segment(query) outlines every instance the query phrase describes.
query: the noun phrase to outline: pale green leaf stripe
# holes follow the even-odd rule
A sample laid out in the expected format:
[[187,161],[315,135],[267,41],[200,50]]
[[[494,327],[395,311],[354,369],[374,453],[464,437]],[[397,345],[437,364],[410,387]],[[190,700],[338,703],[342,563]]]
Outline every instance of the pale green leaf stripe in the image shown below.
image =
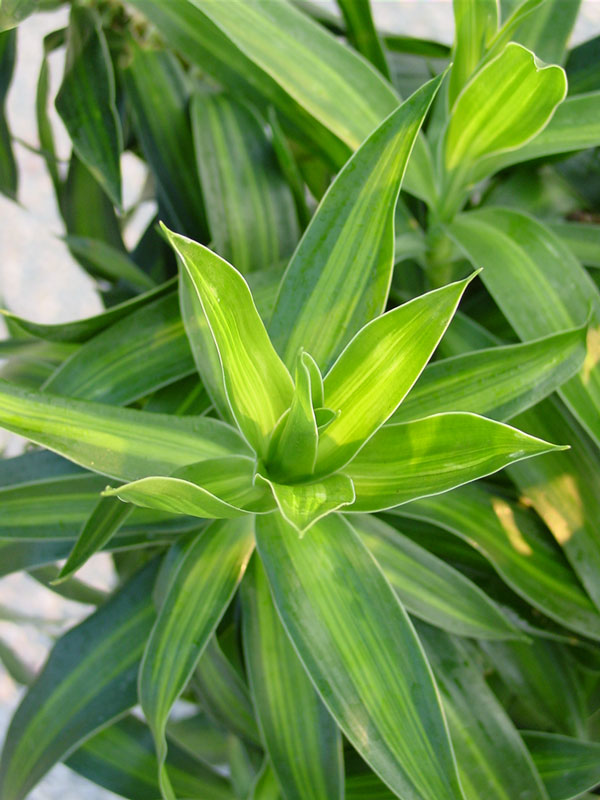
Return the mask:
[[493,473],[514,462],[561,448],[536,437],[530,436],[508,425],[473,414],[449,412],[435,415],[411,422],[386,425],[371,438],[345,470],[354,483],[357,499],[348,511],[376,511],[397,506],[416,499],[442,493],[461,485]]
[[[156,776],[157,766],[152,736],[148,727],[134,716],[130,715],[104,729],[91,738],[65,760],[66,765],[82,776],[110,791],[132,800],[159,800],[160,790]],[[176,744],[170,741],[167,762],[167,771],[175,792],[180,797],[201,798],[205,800],[233,800],[233,794],[226,780],[218,776]]]
[[521,638],[521,633],[504,615],[492,600],[475,584],[459,572],[381,520],[371,515],[353,515],[349,521],[380,566],[400,600],[410,613],[440,628],[460,636],[494,639]]
[[564,453],[546,456],[539,464],[514,465],[508,469],[508,476],[515,482],[526,501],[531,503],[548,527],[595,604],[600,610],[600,544],[596,523],[600,516],[600,493],[598,477],[600,473],[600,455],[597,448],[569,413],[560,403],[550,398],[520,416],[514,421],[541,436],[561,434],[571,445],[571,449]]
[[563,243],[567,245],[579,261],[589,267],[600,267],[600,225],[588,223],[564,222],[553,222],[548,225],[555,235],[559,237]]
[[222,3],[217,0],[192,0],[193,4],[218,26],[238,47],[314,117],[331,130],[352,149],[356,149],[365,137],[399,102],[391,86],[384,81],[372,67],[299,10],[281,0],[265,3],[256,0]]
[[526,797],[530,800],[549,800],[541,779],[526,748],[509,716],[487,684],[479,667],[469,656],[469,652],[461,641],[439,630],[420,624],[418,630],[434,672],[440,690],[457,760],[460,779],[467,800],[514,800],[518,797]]
[[[581,371],[560,388],[559,393],[591,436],[600,444],[600,291],[589,275],[568,249],[548,228],[524,214],[509,209],[489,208],[460,215],[448,228],[450,235],[473,263],[483,268],[482,281],[520,338],[533,339],[590,322],[587,341],[587,355]],[[569,281],[563,279],[568,269]]]
[[[402,517],[418,519],[434,524],[460,537],[483,554],[510,587],[536,608],[558,622],[582,634],[596,639],[600,639],[600,615],[534,515],[503,497],[501,493],[488,491],[473,483],[449,493],[420,500],[401,507],[392,513],[401,530]],[[539,462],[547,462],[556,457],[546,456]]]
[[5,800],[21,800],[49,769],[76,746],[136,703],[135,681],[140,658],[155,615],[151,599],[151,590],[156,572],[156,562],[152,562],[134,577],[107,603],[57,642],[44,668],[25,696],[11,722],[0,764],[0,796]]
[[339,468],[349,461],[365,442],[392,414],[418,378],[450,322],[462,295],[471,277],[425,294],[373,320],[355,335],[324,379],[324,406],[340,413],[320,435],[316,469],[323,473]]
[[247,684],[222,650],[215,634],[205,648],[191,680],[191,685],[200,702],[201,707],[206,710],[208,715],[225,729],[231,731],[252,744],[260,744],[260,739],[251,698]]
[[287,365],[292,364],[300,347],[304,347],[323,369],[328,366],[356,331],[385,309],[394,259],[394,211],[404,174],[418,131],[441,82],[439,77],[424,86],[383,122],[367,139],[341,171],[323,198],[288,266],[282,282],[269,328],[273,341]]
[[261,122],[250,108],[224,95],[197,94],[192,99],[191,111],[196,157],[214,251],[235,265],[242,274],[274,266],[290,255],[300,237],[292,193],[281,175],[273,149]]
[[398,795],[426,800],[462,799],[448,735],[432,674],[408,617],[378,567],[349,525],[337,514],[319,521],[301,540],[279,515],[270,515],[256,519],[257,546],[267,574],[277,609],[302,662],[330,712],[357,751]]
[[588,718],[580,671],[577,663],[565,645],[545,638],[534,638],[530,643],[481,641],[480,646],[504,683],[526,708],[540,727],[581,738],[588,736]]
[[181,318],[177,295],[172,293],[134,311],[89,341],[79,349],[53,373],[43,386],[44,390],[71,397],[118,405],[127,404],[194,372],[194,363]]
[[544,130],[522,148],[483,160],[474,175],[474,179],[478,180],[509,165],[546,156],[586,149],[600,144],[600,92],[592,92],[567,98],[564,102],[559,105],[553,117]]
[[[3,487],[0,493],[2,512],[0,516],[0,540],[28,540],[65,541],[67,549],[71,547],[86,523],[106,485],[106,478],[82,472],[75,475],[65,475],[35,483]],[[155,538],[168,540],[169,534],[175,534],[199,526],[196,520],[137,509],[131,518],[126,521],[124,529],[116,536],[129,536],[134,533],[144,533],[141,542]],[[14,459],[7,459],[9,466]]]
[[343,796],[343,765],[341,737],[337,726],[319,698],[287,636],[274,606],[264,568],[258,558],[254,557],[242,584],[244,653],[253,698],[262,738],[286,800],[341,800]]
[[275,351],[254,303],[248,284],[236,269],[207,248],[180,235],[167,231],[168,238],[192,280],[218,351],[223,370],[225,388],[231,410],[240,428],[251,445],[261,457],[266,456],[269,436],[282,414],[289,408],[293,393],[293,383],[288,371]]
[[177,467],[204,459],[248,452],[244,442],[234,429],[216,420],[200,417],[179,417],[157,414],[64,398],[50,394],[28,391],[0,379],[0,425],[58,453],[91,470],[122,480],[133,480],[154,474],[170,474]]
[[334,473],[322,479],[310,483],[286,484],[279,484],[257,472],[256,478],[257,483],[269,486],[282,516],[297,532],[301,537],[319,520],[332,512],[350,505],[355,501],[356,496],[352,481],[345,475],[341,473]]
[[186,75],[175,55],[166,50],[142,49],[132,37],[127,44],[132,56],[122,74],[124,85],[131,109],[133,124],[146,160],[156,181],[161,208],[165,209],[167,223],[190,236],[200,236],[207,230],[201,190],[194,164],[193,138],[188,116],[189,93]]
[[90,9],[72,6],[67,36],[66,64],[63,80],[56,99],[56,108],[69,134],[75,151],[116,205],[121,205],[121,192],[120,155],[123,143],[120,122],[115,101],[115,83],[111,60],[104,34],[94,13]]
[[151,278],[124,252],[100,240],[81,236],[67,236],[63,239],[72,252],[76,255],[87,260],[93,264],[99,274],[115,282],[121,279],[126,281],[139,290],[146,290],[154,288],[157,283]]
[[72,550],[58,577],[60,581],[67,579],[97,551],[103,547],[121,527],[133,511],[133,507],[125,505],[115,498],[100,498],[82,529]]
[[116,305],[97,315],[76,321],[56,324],[44,324],[25,319],[2,309],[0,313],[29,333],[38,338],[56,342],[84,342],[144,305],[174,290],[176,279],[173,279],[152,290]]
[[507,420],[536,403],[555,390],[581,368],[586,354],[586,328],[584,327],[522,344],[492,347],[437,361],[427,366],[414,387],[391,418],[391,422],[404,422],[443,412],[458,411],[478,413],[501,421]]
[[534,731],[525,731],[521,734],[532,756],[534,762],[546,786],[550,800],[571,800],[587,790],[596,787],[600,781],[600,743],[585,741],[561,735]]
[[167,750],[165,731],[168,715],[173,704],[185,687],[209,639],[226,609],[238,583],[242,577],[254,546],[251,519],[231,521],[216,522],[198,536],[193,536],[185,542],[186,548],[172,576],[155,625],[146,646],[139,674],[139,698],[156,743],[159,766],[159,780],[164,797],[174,797],[164,766]]

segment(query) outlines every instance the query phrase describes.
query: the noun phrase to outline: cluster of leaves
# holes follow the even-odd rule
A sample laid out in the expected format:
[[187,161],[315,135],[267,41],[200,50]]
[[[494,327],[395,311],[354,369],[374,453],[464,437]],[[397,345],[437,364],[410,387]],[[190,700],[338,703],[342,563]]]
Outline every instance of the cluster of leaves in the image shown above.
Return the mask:
[[[600,355],[600,228],[594,222],[599,201],[600,81],[597,39],[565,52],[579,3],[559,0],[454,0],[455,46],[377,32],[367,0],[338,0],[340,17],[284,0],[135,0],[70,3],[69,27],[47,36],[36,101],[40,157],[46,160],[72,255],[98,283],[106,311],[69,324],[43,325],[5,313],[11,337],[1,343],[0,424],[35,443],[24,455],[0,461],[0,573],[24,570],[57,592],[98,608],[59,640],[35,680],[4,643],[0,657],[17,680],[31,684],[11,723],[0,765],[0,797],[21,800],[57,761],[125,798],[232,800],[482,800],[563,800],[585,796],[600,780]],[[32,11],[63,3],[3,0],[0,15],[0,101],[5,101],[15,57],[19,21]],[[67,170],[56,156],[49,106],[49,53],[66,47],[65,74],[54,102],[73,144]],[[107,598],[73,575],[99,549],[111,552],[120,586]],[[142,158],[149,178],[138,203],[123,209],[120,163],[124,150]],[[18,177],[8,125],[0,116],[0,189],[16,198]],[[123,232],[139,203],[155,200],[158,212],[134,249],[124,247]],[[180,697],[187,713],[170,714]]]

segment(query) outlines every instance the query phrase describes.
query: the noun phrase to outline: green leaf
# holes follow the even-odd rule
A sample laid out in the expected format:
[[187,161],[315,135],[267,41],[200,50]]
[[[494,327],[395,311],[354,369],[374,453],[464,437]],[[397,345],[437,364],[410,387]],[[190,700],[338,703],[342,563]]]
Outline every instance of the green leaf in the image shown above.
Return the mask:
[[[405,517],[427,521],[455,534],[480,551],[489,561],[504,581],[530,604],[561,624],[583,635],[600,638],[600,615],[557,549],[534,515],[503,497],[501,492],[488,491],[477,485],[469,485],[444,495],[427,498],[403,506],[393,513],[401,529],[400,519]],[[547,456],[541,460],[547,462],[555,457]]]
[[260,744],[260,739],[251,698],[247,685],[220,647],[217,637],[213,635],[202,654],[191,681],[194,693],[198,697],[200,704],[216,722],[252,744]]
[[[146,800],[160,797],[160,790],[156,776],[157,765],[151,733],[147,726],[130,714],[97,733],[65,760],[66,765],[82,776],[105,789],[133,800]],[[226,780],[218,776],[171,741],[166,767],[175,792],[182,797],[200,797],[204,800],[233,800],[233,795]]]
[[569,51],[565,66],[568,79],[570,95],[580,94],[600,89],[600,70],[598,66],[598,55],[600,43],[600,35],[583,42]]
[[206,231],[206,222],[201,190],[196,170],[192,166],[195,162],[192,132],[188,116],[189,93],[186,76],[174,54],[163,50],[143,49],[129,36],[127,47],[131,54],[130,61],[122,72],[123,82],[132,115],[134,128],[146,160],[156,182],[159,204],[168,224],[187,235],[204,238]]
[[427,84],[384,121],[369,137],[345,166],[324,197],[289,264],[281,284],[269,330],[276,346],[287,364],[292,364],[299,347],[304,347],[323,369],[327,367],[357,330],[385,309],[394,261],[394,213],[403,177],[416,137],[441,80],[437,78]]
[[600,267],[600,226],[596,224],[569,222],[552,222],[547,225],[552,231],[572,252],[579,261],[589,267]]
[[174,281],[169,281],[154,289],[124,302],[113,306],[97,315],[72,322],[53,324],[39,323],[25,319],[5,310],[0,310],[4,317],[35,337],[55,342],[85,342],[103,330],[139,308],[173,291]]
[[504,682],[540,727],[586,739],[586,713],[582,683],[576,665],[565,646],[549,640],[538,638],[527,644],[519,642],[500,642],[482,641],[481,646]]
[[193,283],[219,354],[222,366],[226,393],[234,418],[250,444],[261,457],[266,457],[269,437],[281,415],[289,408],[292,399],[293,385],[290,375],[274,350],[255,305],[248,285],[238,271],[214,253],[189,239],[167,231],[170,242],[182,261]]
[[4,32],[17,26],[19,23],[33,12],[35,8],[36,0],[2,0],[2,6],[0,10],[0,32]]
[[61,638],[54,647],[44,668],[23,699],[12,720],[3,750],[0,773],[0,789],[3,800],[22,800],[50,768],[85,739],[136,704],[136,678],[139,661],[154,618],[151,595],[157,564],[153,562],[136,575],[105,605]]
[[274,772],[266,758],[263,767],[257,777],[249,800],[281,800],[280,786]]
[[346,24],[348,38],[357,51],[373,64],[386,79],[392,79],[380,38],[377,32],[373,18],[370,0],[336,0],[339,6]]
[[0,661],[6,672],[15,683],[23,685],[28,685],[33,682],[35,675],[34,671],[25,663],[13,649],[0,638]]
[[192,464],[174,472],[172,477],[151,476],[119,487],[106,489],[103,494],[108,497],[116,496],[125,502],[178,514],[184,514],[204,518],[231,518],[274,510],[275,505],[262,485],[254,486],[255,460],[245,457],[232,457],[205,460],[197,464]]
[[139,674],[139,697],[145,715],[155,740],[159,765],[159,781],[164,797],[174,798],[165,766],[167,747],[165,732],[168,715],[173,704],[185,687],[210,637],[213,633],[243,575],[254,546],[251,519],[215,523],[200,534],[191,536],[178,545],[181,555],[170,578],[166,595],[146,647]]
[[562,68],[555,66],[541,66],[532,52],[515,43],[509,43],[499,55],[484,66],[463,89],[457,99],[447,125],[443,145],[443,155],[446,172],[445,185],[442,195],[444,199],[440,210],[441,216],[450,217],[461,199],[464,188],[473,179],[471,175],[473,166],[483,159],[503,152],[519,148],[543,129],[566,94],[566,78]]
[[272,480],[258,472],[256,476],[257,484],[269,485],[282,517],[297,533],[302,538],[309,529],[319,520],[332,512],[352,504],[355,500],[356,495],[352,481],[345,475],[341,473],[336,473],[319,480],[308,483],[284,484],[278,483]]
[[63,581],[71,576],[75,572],[116,533],[134,509],[112,498],[101,498],[83,528],[66,562],[62,568],[57,580]]
[[451,633],[461,636],[496,639],[521,638],[521,634],[479,587],[455,569],[376,517],[369,515],[354,515],[348,520],[379,564],[401,602],[410,613]]
[[115,102],[115,84],[111,60],[104,34],[94,13],[87,9],[73,6],[71,10],[67,38],[66,66],[62,83],[56,99],[56,108],[68,132],[77,154],[107,193],[114,204],[121,205],[121,179],[119,159],[123,144],[120,123]]
[[522,44],[534,52],[538,58],[547,63],[562,63],[565,49],[580,9],[581,0],[570,0],[566,2],[562,0],[545,0],[524,19],[513,34],[512,39]]
[[0,379],[0,424],[6,429],[21,435],[99,473],[123,480],[133,480],[153,474],[170,474],[176,468],[199,460],[237,454],[249,454],[237,431],[227,425],[216,420],[200,417],[176,417],[69,399],[40,392],[29,392]]
[[308,225],[311,215],[306,198],[304,181],[295,156],[290,144],[281,126],[280,121],[274,108],[270,106],[267,112],[267,117],[271,133],[273,149],[280,169],[285,181],[292,193],[298,219],[301,231]]
[[586,352],[586,328],[579,328],[522,344],[488,348],[433,362],[426,367],[415,386],[391,418],[393,422],[414,420],[431,414],[452,411],[473,412],[504,421],[533,405],[556,389],[581,368]]
[[363,444],[391,415],[415,382],[431,356],[448,325],[470,278],[423,295],[375,319],[358,332],[339,357],[324,379],[324,406],[340,413],[320,436],[316,468],[322,473],[330,472],[349,462]]
[[432,666],[441,695],[456,755],[461,782],[466,800],[513,800],[519,796],[538,800],[549,800],[542,781],[524,744],[510,718],[487,684],[480,669],[469,656],[469,652],[461,641],[439,630],[420,625],[418,629]]
[[259,559],[254,557],[242,584],[244,651],[253,698],[264,744],[286,800],[335,800],[343,797],[343,765],[341,737],[338,728],[321,701],[310,681],[291,644],[274,607],[266,575]]
[[559,431],[572,445],[568,452],[547,456],[539,465],[514,465],[507,473],[517,485],[526,502],[530,502],[551,531],[596,606],[600,609],[600,548],[595,521],[600,513],[600,493],[598,489],[598,476],[600,469],[600,458],[598,450],[567,411],[560,403],[550,399],[519,416],[515,421],[539,435],[553,435]]
[[[284,481],[305,478],[313,473],[317,454],[318,431],[313,404],[313,396],[322,403],[323,385],[319,370],[313,359],[307,353],[300,351],[296,361],[294,394],[289,412],[281,418],[270,442],[268,461],[270,476]],[[317,385],[313,390],[312,384],[314,380]]]
[[274,266],[290,255],[298,240],[299,230],[292,195],[279,170],[273,148],[265,132],[263,124],[252,109],[224,95],[213,95],[196,93],[192,100],[191,113],[197,163],[203,192],[213,247],[222,257],[234,264],[242,274]]
[[296,650],[325,704],[357,751],[399,796],[414,796],[429,800],[462,797],[446,728],[430,669],[410,621],[387,582],[351,527],[339,516],[331,515],[318,522],[302,540],[279,515],[270,515],[256,519],[257,546],[267,574],[277,609]]
[[377,432],[345,469],[355,486],[357,500],[347,511],[377,511],[396,506],[419,498],[442,493],[461,485],[493,473],[514,462],[563,448],[522,432],[508,425],[473,414],[460,412],[439,414],[410,422],[387,425]]
[[546,156],[570,152],[597,146],[600,139],[600,91],[568,98],[559,105],[554,115],[544,130],[524,146],[520,148],[483,161],[480,166],[474,173],[473,180],[478,180],[509,165]]
[[521,734],[531,754],[534,762],[546,786],[550,800],[567,800],[578,797],[583,792],[596,786],[600,781],[600,744],[560,735],[533,731],[525,731]]
[[453,54],[453,64],[449,79],[448,100],[451,109],[457,96],[474,73],[490,42],[496,33],[498,26],[498,14],[499,10],[497,0],[454,0],[453,7],[455,27],[455,44]]
[[44,390],[71,397],[118,405],[130,403],[174,381],[194,372],[194,363],[180,314],[177,294],[170,293],[137,309],[95,336],[79,349],[53,373],[44,385]]
[[72,252],[92,263],[100,275],[114,282],[123,279],[139,290],[146,290],[154,288],[156,284],[147,274],[138,267],[133,260],[119,249],[101,241],[81,236],[66,236],[65,241]]
[[6,98],[11,82],[14,70],[16,55],[16,46],[17,42],[16,31],[6,30],[6,20],[4,16],[4,3],[0,13],[0,191],[11,199],[16,199],[18,184],[18,169],[13,151],[11,135],[6,118],[5,107]]
[[[502,312],[521,339],[535,338],[580,325],[590,320],[587,342],[587,356],[580,372],[561,387],[559,393],[591,436],[600,444],[600,361],[599,357],[600,307],[600,291],[583,267],[578,263],[569,250],[548,228],[524,214],[509,209],[489,208],[460,215],[447,230],[473,263],[483,267],[482,280]],[[564,281],[565,269],[569,275],[569,282]]]

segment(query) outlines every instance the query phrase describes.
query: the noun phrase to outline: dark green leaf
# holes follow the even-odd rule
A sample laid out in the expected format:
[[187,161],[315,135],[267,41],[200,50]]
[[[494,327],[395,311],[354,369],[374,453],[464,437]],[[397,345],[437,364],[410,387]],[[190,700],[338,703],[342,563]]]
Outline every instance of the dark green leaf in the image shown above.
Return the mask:
[[600,783],[600,744],[555,734],[532,731],[526,731],[521,734],[532,755],[535,764],[546,786],[550,800],[571,800],[587,789],[592,789]]

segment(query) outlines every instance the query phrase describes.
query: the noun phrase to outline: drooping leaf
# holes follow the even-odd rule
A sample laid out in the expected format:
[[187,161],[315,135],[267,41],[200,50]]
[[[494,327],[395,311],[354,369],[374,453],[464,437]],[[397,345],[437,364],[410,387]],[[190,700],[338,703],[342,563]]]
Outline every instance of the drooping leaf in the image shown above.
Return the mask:
[[127,255],[120,250],[104,242],[87,237],[70,235],[65,237],[65,242],[73,253],[93,264],[99,274],[114,282],[122,279],[140,290],[148,290],[155,287],[155,282]]
[[561,735],[534,731],[523,731],[522,736],[532,756],[534,762],[545,784],[550,800],[572,800],[588,789],[592,789],[600,783],[600,744]]
[[316,468],[323,473],[339,468],[349,461],[360,448],[391,415],[415,382],[431,356],[448,325],[470,278],[423,295],[377,318],[365,326],[349,343],[324,379],[324,406],[340,413],[320,436]]
[[467,800],[479,800],[484,797],[494,800],[512,800],[525,797],[537,800],[549,800],[546,791],[529,753],[508,715],[487,684],[480,670],[469,656],[469,652],[459,640],[437,629],[419,625],[419,634],[423,641],[440,690],[457,760],[460,779]]
[[101,498],[98,502],[84,526],[66,562],[62,568],[58,577],[61,582],[67,579],[110,539],[119,529],[134,509],[125,505],[114,498]]
[[185,73],[174,55],[168,51],[142,48],[131,37],[126,44],[131,52],[130,61],[121,73],[132,114],[135,131],[156,183],[159,203],[168,224],[182,233],[205,240],[206,222],[201,190],[194,164],[194,151],[192,133],[187,111],[189,93]]
[[166,594],[145,650],[140,668],[139,683],[140,701],[155,740],[159,767],[159,782],[163,796],[171,798],[175,796],[170,785],[165,763],[167,748],[165,733],[167,718],[173,704],[186,685],[208,641],[224,612],[238,583],[242,577],[254,546],[251,521],[246,519],[232,521],[216,522],[198,536],[194,535],[179,544],[181,555],[169,580]]
[[581,368],[586,354],[586,328],[580,328],[522,344],[492,347],[433,362],[426,367],[416,384],[392,417],[393,422],[413,420],[435,413],[458,411],[478,413],[503,421],[509,419],[554,391]]
[[286,800],[336,800],[343,796],[343,767],[341,738],[338,728],[319,698],[287,636],[274,606],[265,572],[260,560],[255,556],[242,584],[244,648],[252,694],[263,741]]
[[479,587],[459,572],[381,520],[371,515],[354,515],[348,520],[379,564],[400,600],[410,613],[455,635],[481,638],[519,638],[521,634]]
[[292,379],[273,347],[255,305],[248,285],[237,270],[210,250],[184,237],[168,232],[169,240],[181,259],[194,285],[217,349],[222,366],[226,394],[234,417],[248,441],[261,457],[266,457],[269,437],[281,415],[290,407],[293,391]]
[[197,94],[192,99],[191,112],[196,156],[213,248],[224,258],[235,265],[242,274],[275,266],[290,255],[300,237],[292,195],[279,170],[272,145],[267,136],[263,124],[252,109],[224,95]]
[[[473,263],[484,267],[482,281],[520,338],[525,340],[558,332],[590,321],[587,338],[587,356],[580,372],[561,387],[559,393],[589,433],[600,443],[600,365],[598,356],[600,321],[600,291],[566,246],[542,224],[523,214],[510,209],[488,208],[460,215],[449,227],[449,232]],[[568,269],[569,281],[563,279]]]
[[170,474],[175,468],[204,459],[236,454],[249,454],[244,442],[234,429],[216,420],[202,417],[176,417],[69,399],[47,393],[27,391],[0,379],[0,425],[95,471],[121,480],[133,480],[150,475]]
[[121,204],[121,178],[119,160],[123,145],[121,128],[115,102],[115,86],[112,64],[103,31],[93,12],[89,9],[73,6],[71,10],[67,38],[66,66],[62,84],[56,99],[56,107],[67,130],[77,154],[117,206]]
[[44,668],[25,696],[11,722],[2,756],[0,775],[0,787],[3,800],[21,800],[50,768],[89,736],[136,704],[136,680],[138,665],[155,616],[151,600],[151,589],[156,573],[156,562],[152,562],[123,587],[110,601],[59,640],[54,647]]
[[[148,727],[131,714],[105,728],[88,740],[65,760],[66,765],[87,779],[114,793],[133,800],[157,799],[161,796],[157,776],[157,764],[151,732]],[[201,797],[205,800],[233,800],[233,794],[226,780],[216,774],[173,742],[169,742],[169,750],[166,766],[170,780],[177,795],[184,797]]]
[[92,338],[56,370],[45,383],[44,390],[71,397],[118,405],[130,403],[174,381],[194,372],[194,363],[179,310],[178,299],[176,293],[170,293],[133,311]]
[[256,520],[257,547],[266,571],[275,603],[287,631],[306,669],[329,710],[358,752],[399,796],[417,796],[429,800],[461,797],[446,728],[428,664],[408,618],[389,585],[350,526],[339,515],[331,515],[318,522],[301,540],[279,515],[269,515]]
[[[479,486],[472,484],[446,494],[419,500],[398,508],[390,519],[407,517],[423,520],[439,526],[460,537],[477,549],[488,559],[505,582],[529,603],[556,621],[582,634],[598,639],[600,635],[600,616],[587,595],[535,517],[524,509],[506,499],[500,492],[488,491]],[[543,460],[547,461],[553,457],[546,455]]]
[[355,486],[357,500],[348,510],[357,511],[378,511],[423,497],[438,494],[493,473],[514,462],[562,448],[509,426],[474,414],[449,412],[410,422],[386,425],[372,437],[345,469]]
[[421,89],[385,120],[369,137],[345,166],[324,197],[290,262],[281,284],[269,330],[276,346],[287,364],[291,365],[300,346],[304,347],[323,369],[328,366],[358,329],[383,311],[387,299],[394,257],[394,211],[405,170],[417,135],[440,82],[438,77]]

